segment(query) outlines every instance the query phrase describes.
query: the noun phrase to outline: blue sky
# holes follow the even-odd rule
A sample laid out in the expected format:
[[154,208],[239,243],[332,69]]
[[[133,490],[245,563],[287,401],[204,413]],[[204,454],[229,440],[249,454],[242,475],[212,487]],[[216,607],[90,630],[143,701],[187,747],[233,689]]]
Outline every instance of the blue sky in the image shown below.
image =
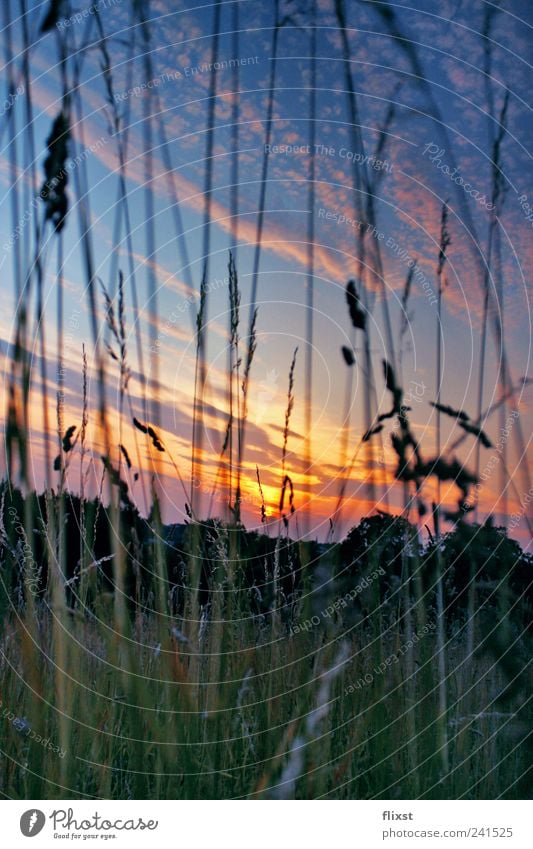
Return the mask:
[[[114,94],[121,119],[120,139],[126,146],[126,179],[132,251],[122,231],[116,245],[118,175],[117,138],[110,137],[110,119],[94,13],[37,38],[37,28],[48,4],[33,4],[28,25],[36,35],[30,57],[38,177],[42,180],[45,140],[62,103],[58,47],[62,39],[82,57],[79,100],[72,114],[71,159],[84,159],[70,174],[71,205],[64,233],[65,324],[80,311],[79,323],[67,349],[66,414],[79,418],[81,342],[92,352],[75,185],[75,176],[87,175],[95,269],[111,293],[116,290],[114,255],[125,275],[132,396],[139,416],[141,399],[133,326],[139,320],[146,365],[150,359],[150,276],[156,280],[158,299],[163,426],[178,464],[188,473],[194,352],[193,322],[203,265],[205,160],[210,87],[214,6],[197,2],[180,11],[166,0],[150,4],[149,63],[139,25],[132,29],[130,3],[101,4],[100,15],[112,61]],[[437,315],[427,288],[434,288],[442,202],[449,201],[451,237],[442,323],[443,357],[442,401],[476,415],[484,264],[490,215],[478,198],[491,196],[491,144],[499,126],[488,115],[483,26],[486,3],[452,1],[439,3],[395,4],[395,38],[373,3],[347,3],[352,72],[366,154],[372,156],[390,104],[396,105],[378,167],[365,166],[374,181],[376,232],[384,267],[384,288],[396,341],[402,318],[400,300],[410,258],[417,259],[422,275],[413,283],[403,364],[403,386],[423,385],[423,398],[412,414],[417,434],[430,455],[435,440],[435,343]],[[319,536],[334,506],[346,377],[339,347],[352,341],[344,293],[345,282],[356,274],[358,228],[354,194],[353,134],[349,122],[340,37],[332,3],[319,0],[317,14],[315,155],[307,152],[310,128],[310,31],[305,10],[280,30],[271,144],[290,150],[270,153],[258,293],[258,344],[251,391],[248,475],[251,500],[255,463],[262,469],[269,502],[276,502],[289,365],[295,346],[299,346],[289,462],[302,500],[307,489],[302,457],[308,221],[313,215],[315,228],[313,431],[313,468],[310,480]],[[500,160],[506,195],[497,230],[501,246],[503,298],[490,303],[503,311],[506,350],[515,384],[529,371],[531,231],[527,203],[532,205],[529,95],[532,14],[528,3],[505,2],[493,20],[491,90],[498,116],[507,87],[510,98]],[[238,247],[236,253],[241,291],[242,337],[246,336],[272,55],[273,7],[244,0],[239,3],[240,37],[233,36],[233,3],[223,3],[218,59],[223,64],[239,59]],[[215,485],[216,458],[224,438],[228,310],[227,257],[232,240],[231,219],[233,70],[224,66],[217,72],[210,238],[208,317],[209,402],[207,482]],[[19,218],[31,199],[30,158],[25,139],[25,94],[11,108],[20,173],[14,186],[10,164],[11,130],[3,127],[0,165],[4,283],[2,335],[6,352],[13,337],[13,247],[4,249],[15,229],[13,196],[19,197]],[[56,235],[49,229],[46,239],[46,326],[51,390],[55,379],[53,356],[56,335]],[[379,372],[386,345],[379,292],[369,324],[379,410],[389,405]],[[354,447],[362,432],[362,375],[357,351],[349,444]],[[185,501],[170,467],[162,470],[168,518],[182,518]],[[483,407],[498,399],[498,351],[490,334]],[[347,514],[355,519],[366,509],[363,466],[355,468]],[[508,448],[515,507],[525,494],[521,458],[513,436]],[[383,471],[391,505],[399,506],[402,497],[392,479],[394,456],[386,446]],[[493,474],[480,495],[483,512],[497,511],[499,474]],[[36,484],[42,483],[42,425],[36,411],[33,455]],[[529,387],[517,392],[520,425],[526,437],[531,431]],[[154,205],[155,255],[150,256],[145,214],[148,194]],[[15,75],[21,73],[21,22],[12,25]],[[152,133],[153,181],[146,190],[146,128]],[[24,263],[34,250],[31,224],[18,240]],[[184,266],[176,229],[176,208],[182,217],[189,266]],[[140,311],[133,316],[130,267],[134,267]],[[471,197],[445,173],[454,170],[479,197]],[[487,422],[487,433],[498,443],[500,423],[496,414]],[[109,407],[116,407],[113,364],[109,362]],[[315,168],[314,208],[308,206],[311,157]],[[461,458],[473,465],[474,441],[462,446]],[[443,433],[452,443],[458,434],[446,420]],[[257,505],[251,501],[247,521],[257,521]],[[169,145],[163,151],[161,126]],[[500,279],[490,278],[495,293]]]

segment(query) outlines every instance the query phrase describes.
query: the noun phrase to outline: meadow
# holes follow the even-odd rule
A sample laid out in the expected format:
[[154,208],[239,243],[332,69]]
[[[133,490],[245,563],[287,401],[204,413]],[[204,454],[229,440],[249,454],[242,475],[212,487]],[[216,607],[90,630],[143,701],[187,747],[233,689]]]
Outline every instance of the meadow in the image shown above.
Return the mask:
[[[390,309],[384,243],[376,202],[397,117],[393,99],[375,130],[373,150],[362,132],[350,3],[332,3],[354,192],[345,220],[365,223],[349,232],[352,274],[338,281],[347,332],[337,336],[331,370],[345,394],[334,448],[339,458],[330,482],[334,505],[327,516],[313,512],[313,454],[319,439],[313,404],[323,391],[317,380],[316,281],[319,271],[316,164],[310,159],[301,311],[304,330],[286,364],[276,465],[258,456],[255,410],[276,414],[254,368],[261,353],[261,260],[264,255],[280,40],[287,28],[298,33],[309,60],[308,150],[316,146],[319,4],[274,1],[260,148],[251,268],[241,275],[238,96],[223,104],[230,131],[229,249],[215,252],[214,188],[220,71],[231,71],[236,93],[243,68],[253,64],[244,54],[241,4],[215,2],[209,12],[208,62],[199,65],[207,85],[197,123],[202,123],[201,261],[187,262],[193,237],[185,231],[171,163],[174,140],[166,135],[151,39],[150,3],[123,4],[128,26],[113,34],[114,6],[93,9],[79,22],[56,2],[44,3],[35,26],[26,1],[4,3],[4,68],[8,92],[3,119],[12,228],[5,274],[13,293],[10,335],[4,358],[4,475],[0,490],[0,795],[13,799],[510,799],[530,797],[532,555],[529,551],[531,487],[521,412],[527,378],[513,378],[500,296],[504,281],[498,232],[505,197],[504,152],[510,94],[487,90],[490,207],[484,229],[458,186],[439,202],[429,284],[407,239],[394,258],[403,280]],[[454,248],[456,208],[484,248],[477,266],[481,308],[475,313],[477,362],[474,390],[461,406],[443,392],[446,295]],[[181,273],[190,286],[175,314],[160,310],[153,194],[154,149],[162,158]],[[430,364],[436,392],[423,399],[435,422],[429,439],[414,420],[419,399],[407,374],[415,287],[431,291]],[[174,445],[164,413],[164,353],[178,327],[191,352],[190,428]],[[113,225],[104,282],[91,206],[98,187],[87,162],[110,145],[115,151]],[[133,103],[141,97],[146,291],[140,294],[134,200],[128,183]],[[386,3],[379,3],[375,15],[417,80],[416,92],[446,134],[446,126],[413,44],[402,36],[401,20]],[[37,149],[34,52],[52,41],[59,95],[50,104],[44,149]],[[82,92],[85,67],[95,56],[108,133],[95,143],[83,135],[88,102]],[[210,371],[209,347],[221,334],[208,308],[224,292],[223,369]],[[64,269],[72,239],[83,307],[71,314],[65,304],[74,285]],[[126,50],[126,97],[117,88],[113,49]],[[479,499],[485,479],[498,487],[494,509],[482,516]],[[180,521],[166,519],[169,475],[180,497]],[[364,505],[356,510],[350,490],[363,463]],[[494,392],[487,402],[491,344],[499,356]],[[215,451],[212,435],[213,397],[223,409]],[[221,56],[224,14],[230,27],[232,55]],[[487,8],[483,18],[485,36],[493,29],[497,12]],[[392,502],[387,509],[377,492],[385,479]],[[491,70],[491,47],[484,46],[484,68]],[[294,439],[298,412],[302,439]]]

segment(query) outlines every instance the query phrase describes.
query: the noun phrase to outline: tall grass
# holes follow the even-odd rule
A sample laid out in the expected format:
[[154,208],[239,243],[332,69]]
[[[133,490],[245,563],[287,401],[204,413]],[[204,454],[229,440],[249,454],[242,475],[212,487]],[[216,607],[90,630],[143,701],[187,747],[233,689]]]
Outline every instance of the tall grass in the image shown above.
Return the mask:
[[[310,56],[309,69],[309,144],[312,154],[309,158],[308,193],[307,264],[306,296],[306,334],[305,367],[305,462],[308,478],[312,475],[313,450],[312,445],[313,397],[314,293],[315,253],[315,177],[316,173],[315,158],[317,99],[317,12],[315,0],[311,0],[309,12],[309,52]],[[306,493],[306,504],[302,512],[303,530],[304,537],[308,535],[311,504],[310,493]]]
[[[313,456],[315,223],[316,167],[313,155],[309,162],[305,317],[303,486],[295,485],[292,426],[297,394],[297,349],[288,365],[288,385],[279,456],[279,497],[269,535],[246,531],[242,506],[248,462],[246,438],[258,336],[259,275],[267,209],[269,154],[262,153],[247,333],[241,338],[242,289],[239,280],[239,72],[233,71],[226,390],[228,408],[214,487],[222,480],[225,503],[217,517],[203,503],[205,407],[218,79],[216,69],[210,77],[206,111],[201,273],[194,338],[196,349],[189,487],[162,430],[157,328],[159,323],[154,143],[157,133],[171,199],[177,254],[188,283],[192,274],[168,136],[153,107],[162,112],[159,96],[143,98],[144,230],[150,349],[149,376],[145,373],[128,172],[129,107],[117,109],[112,52],[102,16],[97,12],[86,25],[87,47],[98,51],[112,140],[119,160],[109,285],[99,280],[92,225],[91,182],[83,156],[68,187],[63,177],[46,196],[30,231],[13,246],[12,278],[17,306],[14,351],[9,374],[6,437],[9,475],[0,500],[1,793],[12,798],[487,798],[520,796],[529,764],[524,742],[532,709],[522,689],[529,648],[530,560],[501,530],[467,523],[467,505],[476,477],[442,449],[441,417],[451,416],[480,453],[484,441],[483,368],[475,421],[443,403],[441,337],[445,264],[450,243],[447,205],[443,206],[436,271],[438,290],[435,409],[437,432],[435,456],[426,460],[404,403],[403,346],[409,319],[410,273],[404,286],[400,331],[394,336],[379,242],[359,234],[353,246],[356,280],[349,279],[345,291],[351,345],[343,347],[347,385],[340,453],[341,481],[327,545],[318,546],[310,538]],[[40,390],[46,447],[52,435],[45,337],[45,279],[53,243],[57,247],[57,463],[45,448],[45,493],[35,496],[29,469],[30,339],[40,346]],[[81,418],[75,425],[66,419],[63,389],[65,267],[63,227],[77,216],[93,349],[80,351]],[[46,142],[45,177],[58,176],[67,157],[86,147],[81,83],[84,54],[63,31],[57,33],[62,99]],[[366,452],[367,496],[376,503],[375,446],[393,421],[394,476],[404,496],[401,516],[372,512],[339,543],[340,516],[360,453]],[[26,127],[21,157],[17,112],[8,115],[12,220],[20,217],[19,170],[28,170],[32,194],[38,185],[29,63],[32,48],[25,1],[21,0]],[[361,109],[354,82],[348,4],[335,0],[352,147],[364,157]],[[264,129],[265,146],[272,141],[280,32],[294,20],[292,6],[275,0]],[[166,462],[181,486],[189,519],[177,540],[163,522],[161,488],[154,482]],[[136,46],[142,51],[144,81],[154,78],[149,5],[133,3],[126,76],[130,81]],[[354,162],[352,187],[357,220],[376,227],[379,180]],[[317,122],[318,4],[313,0],[306,11],[309,37],[309,143],[314,147]],[[15,92],[17,79],[10,0],[3,5],[8,91]],[[500,169],[507,108],[505,99],[493,145],[493,201],[501,209]],[[382,375],[375,374],[370,331],[379,294],[385,335]],[[356,368],[362,376],[363,429],[351,447],[351,410]],[[153,484],[144,495],[147,518],[136,512],[130,487],[147,466]],[[214,3],[210,59],[215,67],[222,44],[222,2]],[[130,322],[134,324],[140,399],[131,395]],[[439,497],[442,481],[457,486],[457,509],[446,516]],[[258,521],[268,524],[263,471],[257,463]],[[481,341],[485,344],[491,299],[489,271],[485,274]],[[232,4],[232,50],[239,55],[242,9]],[[377,153],[382,153],[396,113],[391,104],[378,134]],[[375,8],[395,36],[401,35],[394,14],[384,2]],[[506,364],[501,368],[502,412],[514,389]],[[428,487],[438,490],[431,529],[425,519]],[[116,420],[108,407],[113,378],[119,387]],[[413,68],[421,70],[414,48],[401,45]],[[53,28],[58,10],[52,3],[43,33]],[[98,497],[88,497],[89,475],[98,481]],[[135,456],[124,446],[130,430],[135,436]],[[79,494],[69,485],[79,462]],[[124,244],[129,275],[120,268]],[[498,250],[489,242],[489,266]],[[436,110],[423,78],[419,84]],[[465,559],[474,566],[465,579]]]

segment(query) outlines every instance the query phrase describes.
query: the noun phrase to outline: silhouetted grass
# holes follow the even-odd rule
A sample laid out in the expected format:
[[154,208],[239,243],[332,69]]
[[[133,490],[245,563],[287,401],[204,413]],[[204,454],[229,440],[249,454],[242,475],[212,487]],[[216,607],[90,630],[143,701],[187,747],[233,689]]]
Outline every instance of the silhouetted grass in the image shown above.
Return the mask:
[[[5,427],[7,474],[0,501],[1,793],[9,798],[511,798],[523,796],[530,761],[525,745],[532,706],[525,693],[531,642],[531,559],[503,529],[469,522],[482,448],[492,448],[484,424],[494,407],[483,410],[485,356],[492,297],[489,283],[496,216],[490,222],[476,418],[441,397],[444,270],[450,246],[447,205],[443,205],[436,271],[439,292],[436,343],[436,454],[427,459],[404,402],[402,360],[413,268],[405,281],[399,332],[393,335],[380,243],[366,234],[377,222],[374,200],[381,180],[353,161],[354,216],[366,225],[352,246],[356,270],[344,289],[351,344],[339,346],[348,373],[339,450],[339,490],[325,545],[310,540],[312,447],[316,172],[313,156],[309,166],[304,359],[304,482],[300,488],[290,464],[302,459],[288,451],[296,394],[296,349],[290,364],[278,470],[279,495],[270,529],[265,477],[259,463],[247,479],[246,437],[258,338],[258,293],[274,114],[280,33],[288,24],[309,25],[309,141],[314,146],[317,111],[318,3],[297,7],[275,0],[247,329],[241,338],[241,292],[237,271],[239,195],[239,70],[232,76],[231,193],[231,249],[228,268],[227,405],[213,493],[204,499],[205,423],[208,353],[217,72],[211,74],[206,109],[202,256],[194,339],[196,351],[189,479],[172,453],[161,418],[153,151],[156,132],[165,166],[177,249],[187,285],[193,282],[167,133],[151,109],[159,94],[143,103],[144,226],[150,343],[149,375],[143,350],[128,177],[129,106],[117,109],[112,52],[99,12],[88,21],[84,49],[77,50],[67,34],[57,32],[61,97],[46,140],[42,202],[30,228],[14,243],[11,276],[17,307]],[[83,156],[69,182],[64,164],[86,143],[80,82],[86,49],[98,49],[110,132],[118,158],[117,193],[108,286],[99,279],[93,240],[90,179]],[[64,421],[64,228],[77,218],[92,345],[91,363],[84,344],[80,360],[81,419]],[[390,437],[394,477],[404,496],[401,516],[373,509],[339,542],[341,513],[359,453],[365,453],[367,496],[376,504],[375,444]],[[29,30],[24,16],[22,74],[26,87],[24,145],[19,138],[19,113],[8,115],[12,221],[17,222],[29,189],[17,187],[21,165],[28,171],[33,195],[38,185],[31,95]],[[57,457],[51,458],[52,427],[44,316],[48,242],[57,247]],[[365,159],[360,105],[353,76],[348,4],[335,0],[351,145]],[[32,338],[40,353],[39,387],[44,431],[44,493],[35,495],[29,461]],[[134,2],[131,11],[127,79],[139,46],[145,80],[154,78],[148,4]],[[404,40],[395,12],[384,2],[374,9],[401,47],[435,116],[440,115],[413,46]],[[163,524],[160,474],[167,461],[182,491],[187,519],[181,526]],[[504,99],[492,145],[493,203],[498,211],[504,199],[500,171],[508,99]],[[4,4],[7,82],[12,93],[17,81],[11,3]],[[505,354],[502,322],[494,318],[494,332],[502,351],[500,411],[516,394]],[[275,535],[246,531],[242,503],[248,485],[258,490],[257,519]],[[375,375],[371,333],[377,296],[381,301],[385,356]],[[362,375],[362,429],[353,440],[350,418],[356,373]],[[213,5],[211,60],[216,65],[222,37],[222,2]],[[475,440],[476,468],[465,468],[453,451],[465,439]],[[447,452],[442,447],[441,416],[448,416],[461,433]],[[396,113],[391,102],[378,135],[377,156],[383,152]],[[440,500],[441,482],[454,482],[458,503],[446,512]],[[58,4],[51,3],[40,27],[45,36],[59,20]],[[237,2],[232,6],[233,48],[238,55],[241,18]],[[108,403],[113,374],[118,386],[117,416]],[[131,398],[132,372],[139,373],[140,399]],[[142,487],[146,517],[136,508],[136,486]],[[128,349],[130,315],[136,341],[134,352]],[[35,741],[35,735],[53,742],[59,753]],[[89,475],[97,482],[97,496],[89,498]],[[220,482],[224,504],[214,516]],[[129,276],[120,268],[124,247]]]

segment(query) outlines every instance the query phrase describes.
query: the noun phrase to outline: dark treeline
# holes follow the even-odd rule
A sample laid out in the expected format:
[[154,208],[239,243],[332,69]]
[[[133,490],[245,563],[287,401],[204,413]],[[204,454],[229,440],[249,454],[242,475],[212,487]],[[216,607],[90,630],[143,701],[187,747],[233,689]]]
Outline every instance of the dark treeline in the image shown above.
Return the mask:
[[[159,525],[150,518],[144,519],[130,501],[120,509],[120,543],[125,553],[126,570],[125,591],[131,609],[153,610],[159,577],[152,571],[156,548],[163,552],[170,612],[182,616],[185,593],[190,589],[199,564],[199,603],[208,613],[214,586],[224,593],[237,590],[246,598],[245,606],[251,614],[268,614],[277,606],[287,624],[291,621],[298,602],[309,591],[312,609],[319,609],[324,598],[347,598],[349,603],[335,606],[334,613],[349,622],[358,622],[370,608],[394,608],[406,590],[415,598],[421,593],[426,606],[434,603],[439,558],[443,566],[444,607],[449,627],[466,618],[469,593],[475,587],[477,616],[504,605],[524,622],[533,608],[533,558],[504,529],[491,523],[460,525],[437,541],[430,533],[423,542],[412,525],[401,517],[380,513],[362,519],[339,544],[299,544],[287,536],[271,536],[211,519],[202,524]],[[81,501],[77,495],[64,496],[64,508],[33,492],[26,500],[19,490],[4,488],[2,502],[3,608],[24,604],[28,586],[36,597],[45,598],[49,587],[51,559],[67,564],[63,580],[67,606],[92,609],[99,594],[113,592],[113,527],[108,511],[98,499]],[[63,516],[63,527],[56,542],[63,550],[54,552],[47,534],[49,509]],[[23,519],[28,505],[35,519],[32,538],[26,536]]]

